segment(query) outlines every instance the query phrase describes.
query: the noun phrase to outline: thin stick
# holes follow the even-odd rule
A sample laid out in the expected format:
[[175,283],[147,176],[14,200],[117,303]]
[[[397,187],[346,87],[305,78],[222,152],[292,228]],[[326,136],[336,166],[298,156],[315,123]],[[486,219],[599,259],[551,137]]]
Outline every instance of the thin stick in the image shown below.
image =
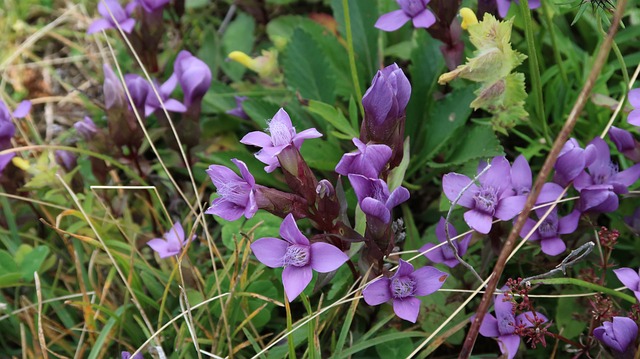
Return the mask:
[[48,352],[45,339],[44,332],[42,325],[42,294],[40,282],[39,277],[36,270],[34,273],[34,278],[36,290],[38,305],[38,315],[37,319],[38,323],[38,336],[41,349],[41,353],[44,359],[48,359]]
[[469,359],[478,334],[480,326],[491,303],[491,294],[496,288],[508,258],[515,244],[517,237],[522,229],[547,177],[550,173],[561,149],[567,140],[581,113],[586,103],[609,53],[615,35],[623,15],[627,0],[620,0],[608,32],[598,52],[589,76],[578,97],[564,125],[542,167],[531,192],[528,197],[523,210],[518,217],[503,247],[494,269],[493,274],[480,304],[476,312],[476,316],[465,339],[459,358]]

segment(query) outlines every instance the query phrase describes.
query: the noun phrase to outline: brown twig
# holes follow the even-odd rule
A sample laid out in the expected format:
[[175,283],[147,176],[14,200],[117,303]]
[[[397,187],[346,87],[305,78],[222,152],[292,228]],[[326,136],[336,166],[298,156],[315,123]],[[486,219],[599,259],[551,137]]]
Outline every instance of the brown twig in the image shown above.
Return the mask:
[[590,93],[607,58],[613,42],[613,38],[617,31],[623,15],[627,0],[620,0],[617,5],[613,20],[605,38],[598,52],[590,73],[566,121],[541,169],[523,210],[518,217],[502,249],[481,302],[476,312],[475,318],[465,339],[459,358],[466,359],[470,356],[485,314],[492,301],[492,294],[495,290],[499,281],[507,260],[516,242],[518,236],[540,192],[543,185],[551,171],[559,153],[570,134],[580,114],[589,98]]

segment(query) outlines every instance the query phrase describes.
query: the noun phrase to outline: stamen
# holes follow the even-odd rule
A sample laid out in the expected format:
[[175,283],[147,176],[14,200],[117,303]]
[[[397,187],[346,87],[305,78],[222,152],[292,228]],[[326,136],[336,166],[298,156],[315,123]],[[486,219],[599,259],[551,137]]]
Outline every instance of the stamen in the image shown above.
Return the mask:
[[400,299],[413,296],[416,282],[410,277],[406,276],[404,277],[394,278],[391,283],[391,287],[392,295],[395,299]]
[[284,267],[288,266],[303,267],[309,263],[309,247],[302,245],[295,244],[289,246],[286,251],[284,258]]

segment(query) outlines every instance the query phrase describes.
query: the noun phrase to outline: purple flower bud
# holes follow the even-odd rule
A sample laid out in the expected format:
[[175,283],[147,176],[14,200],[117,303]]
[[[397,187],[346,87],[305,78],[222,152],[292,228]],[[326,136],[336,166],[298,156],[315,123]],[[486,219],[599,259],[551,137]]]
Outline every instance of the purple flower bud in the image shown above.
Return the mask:
[[583,171],[585,167],[591,164],[595,160],[596,154],[595,147],[589,145],[583,150],[575,138],[570,138],[561,150],[554,165],[555,172],[553,181],[564,187],[568,185],[572,181]]
[[104,76],[104,80],[103,89],[105,100],[105,106],[107,110],[115,106],[119,107],[123,107],[126,102],[126,97],[124,89],[120,80],[109,65],[105,64],[103,66]]
[[[172,112],[182,113],[186,111],[186,107],[178,101],[169,97],[177,85],[177,76],[173,74],[166,82],[160,85],[156,82],[154,84],[165,108],[169,111]],[[150,87],[145,104],[145,116],[149,116],[156,111],[162,110],[162,106],[155,92]]]
[[411,19],[415,28],[428,28],[436,22],[435,16],[427,7],[430,0],[396,0],[401,10],[396,10],[382,15],[376,22],[375,27],[384,31],[395,31],[401,27]]
[[98,6],[98,11],[103,18],[94,21],[87,30],[87,34],[92,34],[102,30],[111,29],[117,29],[117,24],[119,24],[123,31],[130,34],[134,27],[136,22],[131,16],[137,4],[134,0],[124,8],[121,5],[118,0],[100,0]]
[[247,218],[251,218],[257,212],[258,208],[256,200],[256,192],[257,186],[254,178],[249,171],[245,163],[236,159],[231,160],[237,166],[240,171],[242,178],[230,169],[226,167],[218,165],[211,165],[206,172],[210,177],[217,190],[218,198],[214,199],[211,205],[204,213],[216,215],[226,220],[231,221],[237,220],[244,215]]
[[72,171],[77,165],[77,158],[72,152],[64,150],[55,150],[55,156],[56,162],[61,166],[68,172]]
[[440,289],[449,275],[433,267],[427,266],[414,271],[414,267],[409,263],[400,259],[398,268],[396,272],[391,278],[383,277],[368,284],[362,293],[366,303],[373,306],[392,301],[395,314],[402,319],[415,323],[419,313],[421,302],[416,296],[425,296],[433,293]]
[[349,174],[359,174],[371,178],[378,178],[383,168],[387,165],[392,154],[392,150],[389,146],[380,144],[365,144],[357,138],[353,138],[353,142],[357,149],[356,153],[349,153],[345,154],[336,166],[335,171],[340,174],[345,176]]
[[[513,0],[496,0],[497,4],[498,10],[500,17],[505,18],[507,15],[509,9]],[[540,7],[541,3],[539,2],[542,0],[529,0],[528,4],[530,9],[535,9],[539,7]],[[517,0],[515,1],[518,2]]]
[[634,350],[632,343],[635,341],[638,333],[638,326],[632,319],[625,317],[613,317],[612,322],[603,322],[601,327],[598,327],[593,330],[593,335],[601,342],[610,348],[619,355],[626,353],[628,349],[632,351]]
[[320,181],[319,181],[317,186],[316,188],[316,192],[319,198],[321,199],[332,196],[336,193],[335,192],[333,185],[328,180],[324,179]]
[[[423,254],[434,263],[442,263],[451,268],[457,266],[460,262],[456,259],[453,251],[447,242],[447,238],[445,228],[445,219],[441,217],[439,222],[435,229],[436,237],[440,243],[445,243],[434,250],[428,251],[431,248],[435,247],[435,244],[429,242],[420,248],[420,252],[427,252]],[[456,248],[460,257],[462,257],[466,252],[472,236],[470,232],[459,240],[452,240],[453,244]],[[456,237],[457,233],[456,229],[449,222],[449,232],[450,238]]]
[[83,137],[85,141],[89,141],[97,134],[98,130],[95,124],[89,116],[85,116],[83,120],[76,122],[73,126],[76,130],[79,135]]
[[283,221],[280,228],[280,235],[283,240],[269,237],[259,239],[251,244],[251,249],[259,261],[271,268],[284,267],[282,279],[287,299],[291,302],[305,289],[312,279],[312,269],[323,274],[337,270],[349,257],[336,247],[328,243],[317,242],[311,243],[300,231],[292,214],[289,214]]
[[235,101],[236,103],[236,107],[230,110],[226,111],[226,113],[249,121],[249,117],[244,110],[241,104],[249,98],[245,96],[234,96]]
[[183,227],[179,222],[175,222],[171,229],[163,235],[163,238],[155,238],[146,243],[147,245],[153,249],[161,258],[165,258],[180,254],[183,248],[189,241],[193,240],[197,237],[194,234],[191,239],[185,240],[185,233]]
[[206,63],[194,56],[189,51],[183,50],[178,55],[174,64],[174,72],[184,92],[184,105],[188,108],[195,103],[199,104],[203,97],[210,87],[212,78],[211,71]]
[[640,162],[640,144],[633,136],[630,132],[616,127],[612,126],[609,132],[609,136],[611,140],[615,145],[618,151],[624,155],[628,158],[635,162]]
[[355,192],[360,206],[363,211],[366,215],[377,219],[386,224],[390,223],[391,219],[391,212],[395,207],[409,199],[410,195],[408,190],[401,186],[397,188],[390,194],[387,183],[380,179],[373,179],[357,174],[350,174],[348,177]]
[[[151,91],[149,83],[142,77],[136,74],[128,74],[124,76],[125,83],[131,97],[131,101],[138,111],[144,109],[148,94]],[[139,112],[140,117],[145,113]]]

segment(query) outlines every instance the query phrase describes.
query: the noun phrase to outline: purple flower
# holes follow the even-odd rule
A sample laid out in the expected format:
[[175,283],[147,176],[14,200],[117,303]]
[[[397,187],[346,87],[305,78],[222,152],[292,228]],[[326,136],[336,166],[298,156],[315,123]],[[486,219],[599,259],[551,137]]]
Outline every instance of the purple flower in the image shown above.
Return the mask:
[[443,189],[445,194],[450,201],[454,201],[468,184],[468,189],[461,195],[457,203],[469,209],[464,215],[465,222],[473,229],[483,234],[487,234],[492,226],[493,216],[503,220],[510,220],[520,212],[524,206],[526,199],[524,195],[516,196],[513,190],[510,176],[511,168],[505,157],[495,157],[491,163],[491,168],[478,178],[479,186],[471,182],[470,178],[462,174],[450,173],[443,177]]
[[[513,163],[510,172],[512,185],[515,195],[519,196],[523,195],[528,196],[532,187],[532,173],[529,165],[524,156],[520,154]],[[562,194],[563,189],[559,184],[549,182],[544,184],[540,193],[535,203],[540,204],[555,201]]]
[[575,138],[570,138],[565,144],[561,150],[554,165],[555,171],[553,180],[561,186],[565,187],[579,175],[583,171],[585,167],[591,164],[595,160],[596,150],[594,146],[589,145],[583,150]]
[[[445,243],[439,247],[424,254],[428,259],[435,263],[442,263],[451,268],[456,266],[460,263],[455,257],[454,253],[447,242],[445,227],[445,219],[441,217],[439,222],[435,229],[436,237],[440,243]],[[462,257],[466,252],[472,236],[470,232],[460,240],[458,241],[453,240],[451,241],[456,248],[460,257]],[[457,237],[457,232],[453,225],[449,223],[449,232],[450,238]],[[419,249],[421,253],[426,251],[435,246],[433,243],[428,243]]]
[[[130,34],[134,27],[136,22],[131,16],[137,4],[134,0],[124,8],[121,5],[118,0],[100,0],[98,7],[98,11],[103,18],[94,21],[89,27],[86,34],[92,34],[102,30],[111,29],[117,29],[117,24],[119,24],[123,31]],[[111,14],[113,14],[113,19],[111,15]]]
[[72,171],[77,165],[77,158],[72,152],[64,150],[56,150],[54,156],[57,163],[61,166],[68,172]]
[[[507,14],[513,0],[496,0],[498,10],[500,17],[505,18]],[[542,0],[529,0],[528,4],[530,9],[535,9],[539,7],[540,7],[541,3],[539,2]],[[518,2],[517,0],[515,1]]]
[[370,86],[365,93],[362,99],[362,103],[365,111],[365,119],[362,125],[363,141],[370,140],[381,143],[391,144],[387,142],[392,134],[401,126],[403,132],[405,127],[399,125],[404,122],[406,107],[409,101],[411,94],[411,84],[401,69],[395,63],[377,72]]
[[132,357],[131,355],[132,354],[127,351],[122,351],[121,354],[121,359],[144,359],[142,354],[140,353],[139,353]]
[[[497,338],[502,355],[506,353],[508,359],[512,359],[517,352],[521,341],[520,336],[515,333],[516,325],[520,326],[523,325],[528,328],[535,324],[530,321],[537,317],[547,323],[547,318],[540,313],[526,312],[514,317],[514,304],[507,300],[505,301],[506,296],[503,293],[494,297],[494,307],[495,317],[489,313],[485,314],[479,330],[480,334],[486,337]],[[474,315],[471,320],[475,317]]]
[[435,15],[426,7],[431,0],[396,0],[401,9],[384,14],[377,20],[375,27],[388,32],[397,30],[411,19],[415,28],[428,28],[436,22]]
[[378,219],[387,225],[391,220],[391,213],[392,209],[409,199],[410,195],[408,190],[401,186],[390,193],[387,183],[383,180],[370,178],[357,174],[349,174],[348,177],[355,192],[360,206],[363,211],[367,216],[371,216]]
[[[565,243],[560,237],[561,234],[566,234],[573,233],[577,227],[581,213],[575,210],[565,217],[559,218],[557,213],[557,209],[553,209],[552,211],[532,234],[529,238],[530,241],[540,241],[542,252],[548,255],[555,256],[565,251],[566,247]],[[524,225],[519,235],[524,238],[531,230],[537,222],[529,218]],[[540,218],[545,214],[548,208],[536,209],[536,215]]]
[[448,274],[430,266],[423,267],[414,271],[414,267],[409,263],[400,259],[398,268],[396,272],[391,278],[383,277],[372,282],[363,290],[363,296],[366,303],[373,306],[378,305],[393,300],[393,308],[396,315],[405,320],[415,323],[419,313],[421,302],[416,296],[425,296],[433,293],[440,289],[448,276]]
[[637,164],[626,170],[619,172],[618,167],[611,162],[609,148],[607,144],[601,138],[597,137],[589,143],[595,147],[595,159],[588,167],[589,173],[584,171],[577,176],[574,181],[574,186],[580,193],[580,199],[578,206],[582,212],[590,211],[603,212],[611,212],[618,208],[618,195],[628,193],[628,187],[640,178],[640,164]]
[[[621,353],[625,353],[629,347],[636,339],[638,332],[638,326],[632,319],[625,317],[613,317],[612,322],[603,322],[601,327],[597,327],[592,331],[595,337],[604,344],[619,354]],[[631,346],[631,350],[634,350],[633,346]]]
[[377,178],[382,170],[387,164],[393,152],[389,146],[381,144],[365,144],[357,138],[353,138],[352,142],[357,147],[357,151],[353,153],[348,153],[344,155],[336,166],[335,171],[340,174],[345,176],[349,174],[359,174],[371,178]]
[[630,103],[634,108],[629,114],[627,118],[628,123],[636,126],[640,126],[640,88],[638,89],[634,89],[628,92],[628,99]]
[[206,63],[194,56],[189,51],[183,50],[178,55],[174,64],[174,72],[184,92],[184,104],[188,109],[192,104],[200,102],[210,87],[212,79],[212,74],[210,69]]
[[640,144],[633,136],[630,132],[616,127],[612,126],[609,132],[609,136],[611,140],[615,145],[618,151],[628,158],[635,162],[640,162]]
[[242,178],[230,169],[224,166],[216,165],[211,165],[206,171],[217,190],[218,198],[214,199],[211,205],[204,213],[216,215],[226,220],[231,221],[237,220],[244,215],[247,218],[251,218],[257,212],[258,208],[256,200],[256,192],[257,186],[253,177],[244,162],[236,159],[230,160],[237,166],[240,171]]
[[[177,77],[174,73],[166,82],[160,85],[156,82],[154,84],[161,99],[167,111],[182,113],[186,111],[186,106],[174,99],[170,98],[170,96],[177,84]],[[162,106],[155,93],[151,87],[149,90],[145,104],[145,116],[149,116],[155,112],[162,109]]]
[[230,115],[234,116],[247,120],[249,120],[249,116],[247,115],[242,106],[242,103],[248,99],[248,97],[244,96],[234,96],[235,101],[236,103],[236,107],[230,110],[227,110],[226,113]]
[[[19,103],[14,112],[11,113],[5,103],[0,99],[0,151],[2,151],[12,147],[11,144],[11,140],[15,133],[15,126],[11,118],[23,118],[27,115],[31,108],[31,102],[26,100]],[[0,175],[4,169],[15,155],[12,151],[11,153],[0,155]]]
[[182,226],[179,222],[175,222],[172,228],[164,234],[162,238],[155,238],[147,242],[147,245],[151,247],[156,252],[157,252],[160,258],[165,258],[179,254],[184,246],[191,240],[196,239],[194,234],[190,240],[185,240],[185,234]]
[[83,120],[76,122],[73,126],[76,130],[79,135],[83,137],[85,141],[89,141],[97,134],[98,130],[95,124],[89,116],[85,116]]
[[633,291],[637,299],[640,301],[640,276],[639,272],[629,268],[624,267],[614,270],[614,273],[621,282],[629,289]]
[[107,110],[115,106],[120,107],[124,107],[126,97],[124,89],[120,80],[109,65],[105,64],[103,66],[104,78],[103,89],[105,100],[105,106]]
[[167,4],[171,1],[169,0],[133,0],[136,1],[143,8],[145,12],[149,13],[153,13],[157,10],[161,9]]
[[[124,76],[125,83],[131,97],[131,101],[137,110],[140,111],[144,109],[146,101],[148,96],[151,91],[150,85],[145,79],[140,76],[136,74],[128,74]],[[140,116],[144,115],[144,113],[140,112],[139,113]]]
[[259,261],[271,268],[284,267],[282,279],[287,298],[291,302],[305,289],[312,279],[312,270],[322,273],[333,272],[349,259],[341,250],[331,244],[320,242],[311,243],[299,230],[292,214],[288,214],[280,226],[280,235],[284,240],[269,237],[259,239],[251,244],[251,248]]
[[323,136],[314,128],[308,129],[298,133],[293,126],[290,117],[282,107],[268,123],[268,130],[269,134],[259,131],[253,131],[244,136],[240,141],[243,144],[256,146],[263,148],[254,156],[259,160],[268,165],[264,168],[266,172],[271,172],[280,166],[277,156],[284,148],[292,144],[299,150],[304,140],[308,139],[317,138]]

